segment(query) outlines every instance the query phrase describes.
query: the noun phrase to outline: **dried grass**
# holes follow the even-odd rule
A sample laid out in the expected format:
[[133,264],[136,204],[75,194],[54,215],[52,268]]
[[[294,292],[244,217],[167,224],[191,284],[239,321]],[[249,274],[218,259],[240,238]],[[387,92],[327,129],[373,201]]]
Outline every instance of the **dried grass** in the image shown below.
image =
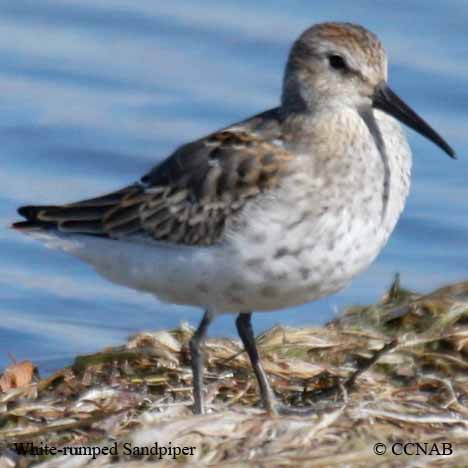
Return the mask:
[[[187,344],[193,331],[184,324],[176,330],[137,334],[124,346],[106,349],[95,355],[78,357],[72,367],[65,368],[44,379],[33,378],[32,383],[0,393],[0,466],[27,466],[41,462],[43,467],[98,466],[140,467],[158,461],[160,466],[268,467],[467,466],[468,442],[468,282],[453,285],[423,296],[401,289],[397,280],[382,301],[376,305],[350,308],[336,320],[323,327],[297,329],[276,327],[259,336],[258,343],[263,361],[278,397],[286,403],[298,407],[315,407],[313,416],[273,416],[257,408],[258,392],[248,360],[238,341],[229,339],[210,339],[206,344],[207,366],[206,374],[208,415],[196,416],[191,413],[191,375]],[[162,459],[127,455],[90,457],[78,456],[29,457],[16,455],[11,448],[14,441],[42,442],[54,446],[105,446],[130,442],[135,446],[150,446],[154,443],[196,447],[194,455]],[[438,443],[451,442],[453,452],[451,456],[433,454],[416,456],[392,455],[390,448],[396,442]],[[364,367],[376,352],[394,340],[396,346],[382,354],[368,370],[359,375],[352,389],[339,385],[357,369]],[[374,455],[373,446],[378,442],[386,444],[389,450],[382,456]]]

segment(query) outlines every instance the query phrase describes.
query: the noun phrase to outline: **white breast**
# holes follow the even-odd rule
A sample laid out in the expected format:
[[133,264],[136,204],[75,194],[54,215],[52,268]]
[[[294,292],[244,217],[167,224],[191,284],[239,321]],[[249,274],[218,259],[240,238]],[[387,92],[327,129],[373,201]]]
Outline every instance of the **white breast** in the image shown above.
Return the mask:
[[[378,111],[376,118],[385,143],[380,151],[372,140],[367,127],[363,125],[359,148],[348,147],[340,160],[319,161],[320,169],[315,162],[313,153],[301,155],[297,162],[298,167],[278,191],[245,211],[246,230],[233,234],[232,243],[238,255],[239,275],[232,283],[231,298],[237,299],[237,304],[224,304],[229,308],[244,307],[255,310],[277,309],[307,302],[340,290],[353,278],[369,266],[384,246],[395,226],[408,195],[411,160],[410,151],[400,126],[394,119]],[[352,159],[353,164],[346,168],[347,162]]]
[[[320,160],[312,154],[304,154],[297,158],[298,166],[277,190],[250,204],[244,211],[243,228],[229,233],[225,243],[211,247],[183,246],[154,242],[119,241],[89,236],[70,236],[51,232],[34,234],[51,247],[61,249],[82,259],[111,281],[153,294],[165,301],[202,307],[210,306],[221,312],[272,310],[304,303],[339,290],[373,261],[387,240],[399,217],[409,190],[410,152],[398,122],[377,111],[376,116],[380,131],[384,137],[385,151],[379,152],[366,127],[360,128],[360,149],[345,145],[341,160]],[[346,164],[353,157],[352,165]]]

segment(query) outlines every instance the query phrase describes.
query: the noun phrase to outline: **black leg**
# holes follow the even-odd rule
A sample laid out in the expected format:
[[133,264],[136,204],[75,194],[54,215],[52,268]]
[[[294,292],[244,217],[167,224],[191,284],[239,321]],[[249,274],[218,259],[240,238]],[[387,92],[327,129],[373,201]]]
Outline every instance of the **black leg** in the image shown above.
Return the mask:
[[203,397],[203,372],[204,360],[203,345],[206,335],[207,330],[212,320],[213,316],[210,310],[206,310],[204,315],[197,329],[190,340],[189,345],[193,376],[194,413],[199,414],[204,414]]
[[237,329],[245,349],[249,357],[259,385],[262,403],[264,408],[269,411],[275,411],[276,407],[275,402],[275,397],[270,385],[266,374],[261,364],[255,342],[255,340],[251,323],[251,313],[242,313],[237,316],[236,323]]
[[[261,364],[256,346],[251,323],[251,313],[242,313],[237,316],[236,323],[237,329],[245,349],[248,354],[258,382],[260,389],[262,404],[265,409],[272,412],[283,415],[290,415],[307,416],[317,414],[317,409],[313,407],[309,408],[297,408],[286,406],[277,401],[266,374]],[[345,390],[351,390],[356,380],[360,375],[371,367],[381,356],[395,347],[397,343],[395,340],[386,345],[374,355],[364,367],[357,370],[345,381],[344,386]],[[343,387],[336,386],[335,390]]]
[[237,329],[245,349],[248,354],[258,382],[260,389],[262,404],[267,411],[277,414],[284,415],[301,415],[305,416],[315,414],[315,409],[294,408],[288,407],[277,401],[273,391],[270,385],[266,374],[261,364],[255,342],[251,321],[251,313],[242,313],[237,316],[236,323]]

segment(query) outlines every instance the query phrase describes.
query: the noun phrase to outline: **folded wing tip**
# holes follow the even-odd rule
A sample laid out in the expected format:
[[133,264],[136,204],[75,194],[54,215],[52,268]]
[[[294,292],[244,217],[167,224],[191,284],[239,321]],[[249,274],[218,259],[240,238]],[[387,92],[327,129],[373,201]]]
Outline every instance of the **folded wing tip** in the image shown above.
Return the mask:
[[9,225],[9,228],[15,230],[19,231],[23,231],[40,230],[41,228],[42,227],[38,224],[34,222],[30,221],[18,221],[20,222],[15,222]]

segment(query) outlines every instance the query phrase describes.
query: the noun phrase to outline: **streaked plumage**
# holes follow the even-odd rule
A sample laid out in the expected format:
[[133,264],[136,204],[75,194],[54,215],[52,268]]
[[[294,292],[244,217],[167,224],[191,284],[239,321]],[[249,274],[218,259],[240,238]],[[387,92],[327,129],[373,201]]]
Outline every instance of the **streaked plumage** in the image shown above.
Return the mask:
[[374,260],[388,239],[404,206],[410,183],[411,153],[400,125],[393,116],[426,136],[453,157],[453,151],[445,141],[391,91],[387,84],[387,58],[377,36],[359,26],[344,23],[325,23],[306,30],[293,45],[286,67],[280,106],[182,146],[135,184],[105,196],[60,206],[32,206],[20,208],[19,213],[27,219],[13,226],[44,240],[49,245],[76,255],[112,281],[151,293],[166,301],[203,307],[207,311],[191,343],[194,375],[195,410],[203,412],[200,344],[213,317],[222,312],[240,313],[236,323],[242,340],[251,359],[260,387],[263,405],[270,410],[278,408],[256,353],[250,322],[251,311],[277,309],[303,303],[338,291]]
[[[211,245],[222,240],[226,227],[234,228],[240,212],[246,203],[260,194],[277,187],[287,168],[288,162],[295,156],[278,146],[281,137],[276,119],[277,109],[264,113],[241,126],[228,128],[182,146],[167,159],[153,169],[137,183],[105,196],[61,206],[22,207],[19,212],[29,220],[15,224],[16,228],[39,227],[56,228],[61,232],[99,235],[111,238],[119,238],[139,234],[157,240],[189,245]],[[274,141],[267,139],[261,126],[264,122],[268,122],[269,130],[276,130]],[[255,132],[255,123],[260,126]]]

